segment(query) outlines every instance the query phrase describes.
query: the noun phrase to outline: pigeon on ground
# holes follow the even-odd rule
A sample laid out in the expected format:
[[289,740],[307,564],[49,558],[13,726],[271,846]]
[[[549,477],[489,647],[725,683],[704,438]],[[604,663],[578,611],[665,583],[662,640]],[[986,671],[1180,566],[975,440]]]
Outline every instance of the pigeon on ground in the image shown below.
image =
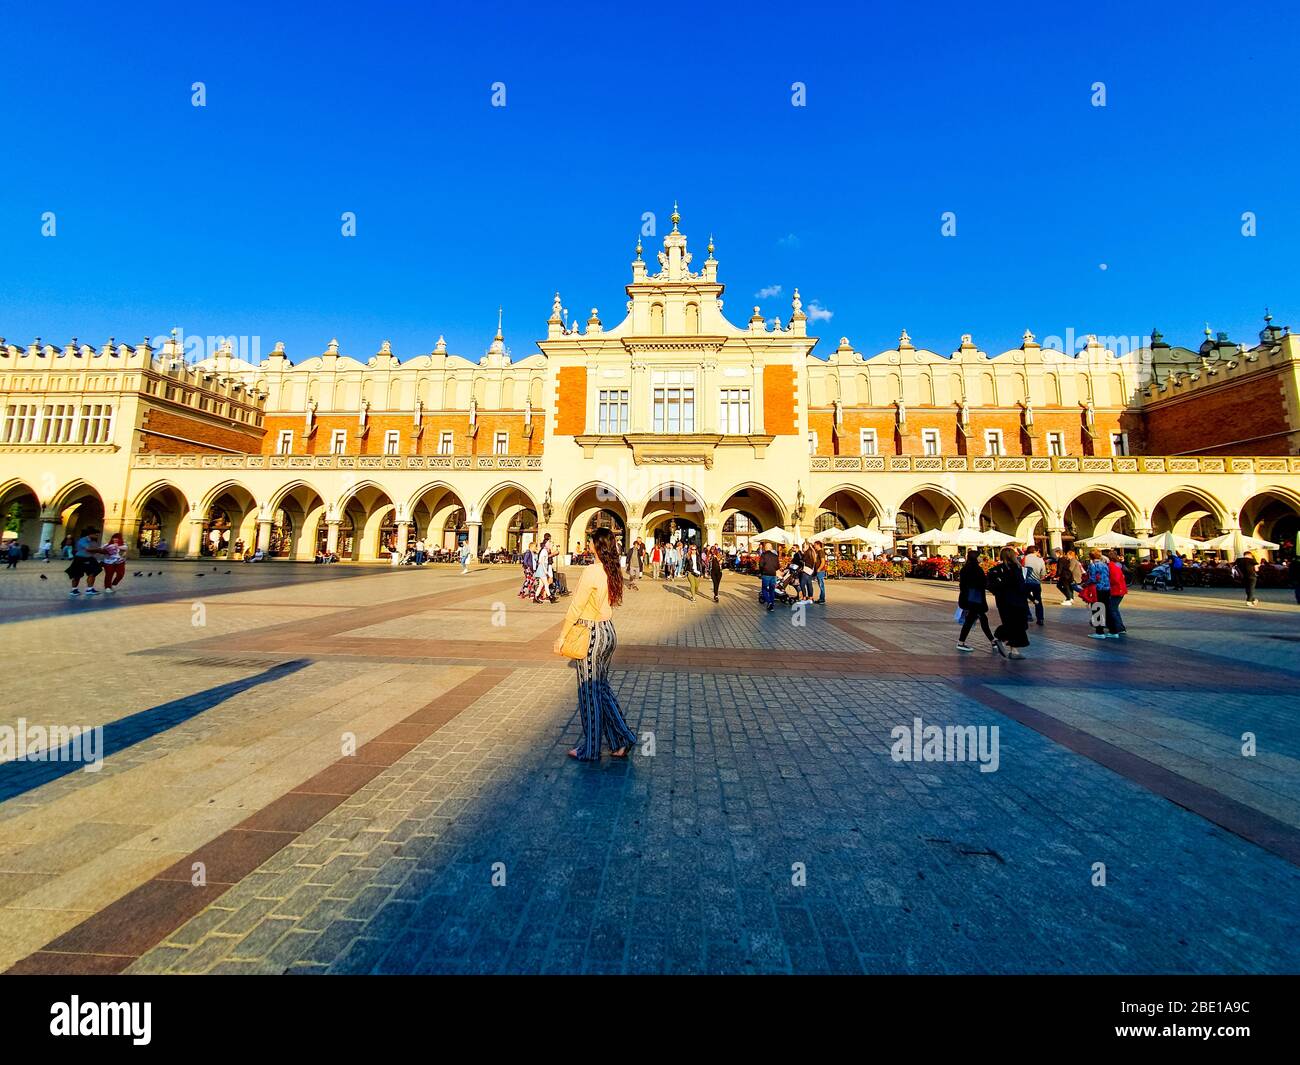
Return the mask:
[[196,578],[201,578],[205,576],[205,575],[201,573],[197,573],[198,574],[195,574]]
[[143,576],[143,571],[137,571],[133,573],[134,578],[135,577],[139,577]]
[[151,570],[147,575],[148,577],[152,577],[153,576],[153,572]]
[[41,574],[39,579],[43,581],[48,580],[47,576],[43,574]]
[[233,571],[227,570],[223,572],[228,575],[229,574]]

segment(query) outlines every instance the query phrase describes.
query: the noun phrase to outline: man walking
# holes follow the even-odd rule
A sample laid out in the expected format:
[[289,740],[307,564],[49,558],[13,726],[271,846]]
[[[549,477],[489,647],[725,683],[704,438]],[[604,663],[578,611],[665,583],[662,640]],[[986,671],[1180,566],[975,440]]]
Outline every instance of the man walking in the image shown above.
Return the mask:
[[461,573],[466,575],[469,571],[469,564],[471,556],[471,552],[468,539],[461,543],[460,551]]
[[1081,587],[1084,577],[1084,569],[1074,549],[1070,549],[1062,557],[1062,564],[1058,566],[1058,586],[1064,599],[1063,605],[1073,606],[1075,601],[1075,593]]
[[1256,596],[1257,572],[1258,563],[1251,551],[1247,551],[1236,561],[1234,565],[1244,584],[1246,601],[1249,606],[1257,606],[1259,601]]
[[822,541],[816,540],[813,544],[813,557],[814,575],[819,591],[819,598],[815,601],[817,605],[826,605],[825,587],[827,564],[827,555]]
[[779,557],[766,540],[761,543],[761,552],[759,560],[759,572],[761,585],[760,598],[761,602],[765,604],[768,612],[773,611],[775,602],[776,586],[776,580],[780,565]]
[[70,596],[75,597],[80,596],[79,583],[84,575],[87,584],[86,595],[90,596],[99,595],[93,585],[102,567],[97,557],[106,553],[99,543],[98,531],[90,530],[76,541],[72,560],[66,572],[72,583]]

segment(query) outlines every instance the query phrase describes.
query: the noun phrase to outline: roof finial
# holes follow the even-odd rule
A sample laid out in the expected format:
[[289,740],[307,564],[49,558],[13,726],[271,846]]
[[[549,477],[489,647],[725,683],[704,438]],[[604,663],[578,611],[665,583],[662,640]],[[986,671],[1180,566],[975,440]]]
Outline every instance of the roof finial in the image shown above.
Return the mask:
[[1205,323],[1204,334],[1207,340],[1212,337],[1212,332],[1208,321]]
[[680,216],[677,202],[675,199],[673,211],[671,218],[674,233],[678,232],[678,225],[680,221]]
[[642,253],[643,249],[640,234],[638,234],[636,246],[635,250],[636,254],[636,261],[642,261]]
[[713,236],[712,232],[710,234],[707,249],[709,257],[712,258],[715,250]]
[[494,339],[499,340],[497,341],[503,340],[502,328],[503,320],[503,308],[499,306],[498,319],[498,328]]
[[1266,305],[1264,319],[1266,323],[1271,323],[1272,317],[1268,307]]

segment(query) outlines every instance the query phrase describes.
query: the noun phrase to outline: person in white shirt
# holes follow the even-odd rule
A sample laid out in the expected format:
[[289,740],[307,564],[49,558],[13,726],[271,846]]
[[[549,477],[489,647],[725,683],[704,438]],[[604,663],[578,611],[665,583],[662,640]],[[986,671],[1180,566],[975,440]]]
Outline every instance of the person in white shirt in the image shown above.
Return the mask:
[[1042,626],[1044,622],[1044,611],[1042,599],[1042,580],[1046,572],[1046,563],[1038,553],[1035,546],[1031,544],[1026,547],[1022,561],[1022,565],[1027,599],[1033,604],[1037,625]]

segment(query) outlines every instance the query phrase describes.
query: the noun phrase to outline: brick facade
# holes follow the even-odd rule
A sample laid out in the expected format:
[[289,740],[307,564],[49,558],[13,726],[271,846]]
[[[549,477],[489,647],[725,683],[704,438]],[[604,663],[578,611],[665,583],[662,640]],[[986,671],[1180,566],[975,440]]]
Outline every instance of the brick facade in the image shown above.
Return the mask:
[[586,432],[587,376],[587,369],[583,366],[568,366],[559,368],[557,375],[557,399],[555,430],[557,435],[578,435]]
[[1293,453],[1292,436],[1300,427],[1289,422],[1284,374],[1274,372],[1257,376],[1247,387],[1235,382],[1153,403],[1144,410],[1145,447],[1155,453],[1167,454],[1246,455],[1282,455]]
[[145,410],[140,429],[140,449],[144,452],[162,454],[197,454],[225,451],[240,453],[258,453],[263,447],[262,429],[246,429],[220,426],[198,418],[189,417],[155,407]]
[[797,433],[797,406],[798,400],[795,370],[792,366],[780,365],[766,365],[763,369],[764,428],[768,434],[785,435]]

